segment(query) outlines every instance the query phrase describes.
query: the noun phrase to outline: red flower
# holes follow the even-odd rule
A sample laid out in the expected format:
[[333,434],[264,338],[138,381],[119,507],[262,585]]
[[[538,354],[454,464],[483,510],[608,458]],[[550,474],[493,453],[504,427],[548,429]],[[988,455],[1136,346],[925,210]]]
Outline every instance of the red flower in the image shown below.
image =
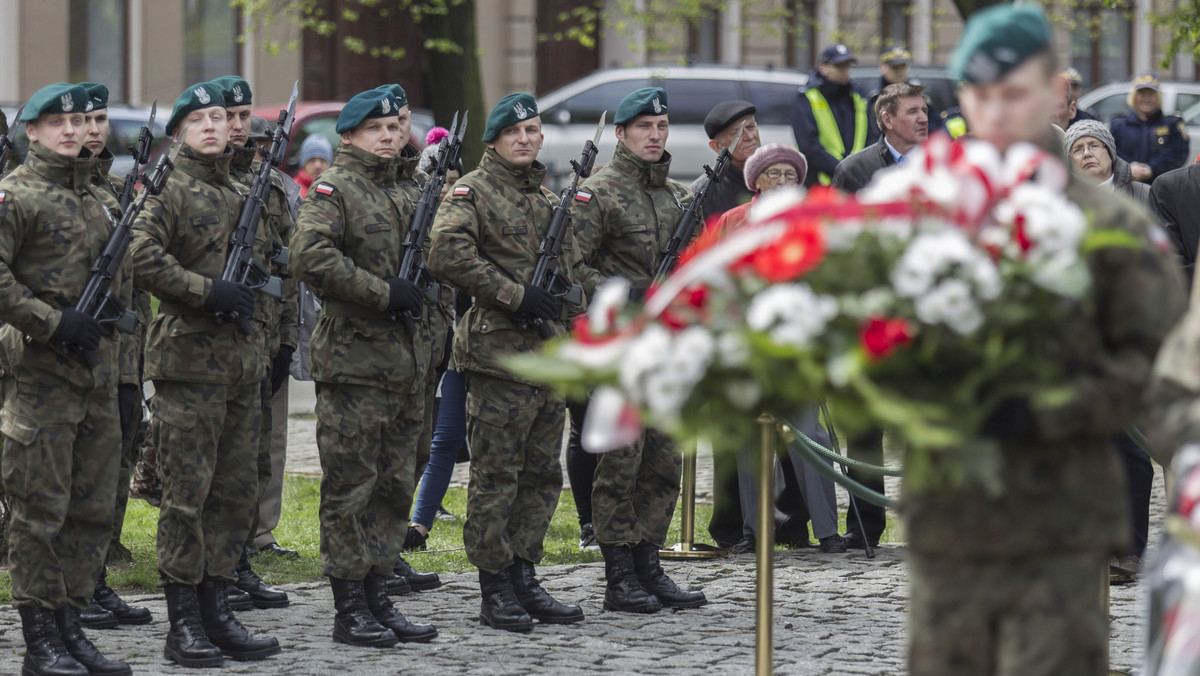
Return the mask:
[[912,328],[906,319],[888,319],[880,317],[870,317],[860,330],[860,341],[872,361],[877,361],[888,356],[899,347],[912,341],[913,335]]
[[823,260],[825,251],[824,238],[819,225],[814,220],[803,220],[790,225],[787,231],[777,240],[765,246],[754,254],[753,263],[756,273],[768,281],[774,283],[795,280],[814,268]]
[[1025,224],[1026,219],[1023,214],[1017,213],[1015,223],[1014,233],[1016,241],[1022,252],[1027,252],[1032,247],[1033,243],[1028,235]]

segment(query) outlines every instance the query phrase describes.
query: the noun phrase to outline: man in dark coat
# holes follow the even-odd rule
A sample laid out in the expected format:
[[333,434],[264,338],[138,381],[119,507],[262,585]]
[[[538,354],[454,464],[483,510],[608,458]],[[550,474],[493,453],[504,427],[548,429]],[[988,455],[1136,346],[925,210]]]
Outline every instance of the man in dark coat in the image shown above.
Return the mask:
[[1200,212],[1195,208],[1200,199],[1200,164],[1193,164],[1166,173],[1155,180],[1150,189],[1149,202],[1158,221],[1167,231],[1180,260],[1181,267],[1190,286],[1193,275],[1197,249],[1197,243],[1200,238]]
[[900,82],[884,88],[876,100],[875,118],[884,135],[875,143],[847,158],[838,165],[833,177],[832,186],[849,193],[856,192],[869,183],[873,175],[880,169],[901,162],[908,153],[928,137],[929,129],[928,106],[924,97],[925,87]]

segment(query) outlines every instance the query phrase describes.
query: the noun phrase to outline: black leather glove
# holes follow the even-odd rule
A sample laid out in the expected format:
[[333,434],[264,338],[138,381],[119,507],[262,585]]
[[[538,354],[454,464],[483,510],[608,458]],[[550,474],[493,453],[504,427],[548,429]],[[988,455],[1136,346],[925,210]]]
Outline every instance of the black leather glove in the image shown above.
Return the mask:
[[88,351],[93,351],[98,348],[103,329],[100,324],[90,317],[72,307],[62,309],[60,322],[51,336],[51,342],[67,344]]
[[1025,442],[1034,441],[1040,438],[1037,422],[1027,397],[1012,397],[1002,401],[985,420],[980,430],[981,435],[1003,442]]
[[204,305],[204,310],[213,313],[235,313],[243,317],[250,317],[254,314],[255,306],[255,291],[246,286],[214,278],[209,296]]
[[524,294],[517,312],[519,312],[541,320],[552,320],[557,318],[562,310],[559,301],[547,292],[536,286],[527,283],[524,287]]
[[122,433],[122,445],[124,446],[136,431],[142,419],[142,396],[141,388],[134,384],[119,384],[118,389],[118,408]]
[[271,381],[271,388],[270,393],[272,397],[277,393],[280,388],[286,381],[290,371],[290,366],[294,351],[292,347],[285,345],[281,345],[276,356],[272,361],[270,377]]
[[386,280],[390,288],[388,311],[393,313],[406,312],[411,312],[415,313],[421,309],[423,298],[421,293],[415,284],[403,278],[391,278]]

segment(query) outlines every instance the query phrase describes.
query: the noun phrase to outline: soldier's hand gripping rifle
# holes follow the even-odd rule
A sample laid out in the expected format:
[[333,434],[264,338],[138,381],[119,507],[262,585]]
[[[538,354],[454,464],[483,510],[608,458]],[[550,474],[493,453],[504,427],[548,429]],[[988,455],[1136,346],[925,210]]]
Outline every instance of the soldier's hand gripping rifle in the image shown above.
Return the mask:
[[[420,196],[403,244],[403,255],[397,276],[415,284],[428,302],[436,304],[440,298],[440,286],[425,264],[425,247],[439,204],[440,196],[449,168],[458,165],[469,112],[465,111],[459,128],[458,113],[454,115],[449,135],[438,150],[435,167]],[[411,336],[416,331],[413,321],[422,318],[420,310],[406,313],[398,312],[392,313],[392,320],[404,322]]]
[[[298,81],[295,81],[287,109],[280,111],[277,124],[272,134],[269,152],[263,154],[263,159],[240,212],[237,224],[232,233],[228,257],[221,279],[258,290],[276,299],[282,298],[282,281],[277,277],[271,276],[268,268],[253,257],[253,249],[261,219],[267,208],[271,193],[271,173],[274,167],[282,161],[285,146],[290,135],[298,92]],[[244,334],[249,335],[253,330],[248,317],[242,316],[235,312],[217,314],[218,323],[229,319],[236,322]],[[288,255],[285,248],[273,257],[281,262]]]
[[157,107],[157,97],[153,101],[148,123],[140,128],[139,136],[135,144],[130,145],[128,149],[134,161],[133,166],[125,178],[119,202],[122,213],[126,211],[133,200],[136,184],[142,177],[141,169],[149,162],[150,153],[153,140],[153,129]]
[[[607,111],[603,111],[593,139],[585,142],[581,160],[571,160],[574,173],[570,183],[560,194],[560,201],[554,211],[545,237],[541,240],[538,251],[538,258],[531,284],[564,301],[576,306],[583,305],[582,286],[573,283],[558,269],[558,260],[561,254],[563,241],[571,222],[570,207],[578,191],[579,182],[590,175],[598,152],[598,144],[605,126]],[[540,318],[525,316],[522,320],[522,329],[536,327],[542,337],[548,339],[554,336],[554,329]]]
[[732,161],[732,151],[738,146],[744,132],[745,122],[740,125],[730,145],[722,149],[718,156],[714,169],[705,164],[703,168],[708,180],[703,181],[693,196],[692,200],[681,216],[670,239],[663,250],[663,257],[657,270],[654,281],[654,286],[660,286],[674,269],[680,258],[681,251],[691,240],[699,223],[703,201],[710,188],[721,181]]
[[20,123],[18,122],[23,111],[24,105],[21,105],[17,110],[12,122],[9,127],[7,135],[0,137],[0,177],[4,176],[6,166],[10,157],[15,150],[15,137]]
[[[148,195],[161,193],[183,144],[184,133],[180,132],[179,138],[169,150],[160,157],[152,173],[146,180],[141,193],[133,204],[123,211],[120,221],[115,223],[114,229],[103,251],[90,268],[91,275],[75,309],[95,320],[110,333],[113,327],[131,335],[136,330],[136,312],[126,308],[112,289],[112,282],[127,252],[132,233],[131,226],[143,208]],[[85,350],[82,355],[90,369],[98,363],[95,351]],[[66,350],[76,350],[79,346],[63,345]]]

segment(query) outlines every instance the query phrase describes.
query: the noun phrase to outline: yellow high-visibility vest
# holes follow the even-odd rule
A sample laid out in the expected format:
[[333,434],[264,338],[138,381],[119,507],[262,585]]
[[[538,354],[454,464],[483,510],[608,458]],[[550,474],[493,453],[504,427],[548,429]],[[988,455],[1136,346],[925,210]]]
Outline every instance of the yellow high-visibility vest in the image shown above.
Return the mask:
[[[841,133],[828,103],[820,90],[814,87],[805,90],[805,96],[810,104],[818,130],[818,139],[822,147],[839,161],[847,156]],[[863,150],[866,145],[867,129],[866,100],[856,92],[852,92],[852,98],[855,114],[854,144],[850,154]],[[817,175],[821,185],[830,185],[832,177],[822,172]]]

